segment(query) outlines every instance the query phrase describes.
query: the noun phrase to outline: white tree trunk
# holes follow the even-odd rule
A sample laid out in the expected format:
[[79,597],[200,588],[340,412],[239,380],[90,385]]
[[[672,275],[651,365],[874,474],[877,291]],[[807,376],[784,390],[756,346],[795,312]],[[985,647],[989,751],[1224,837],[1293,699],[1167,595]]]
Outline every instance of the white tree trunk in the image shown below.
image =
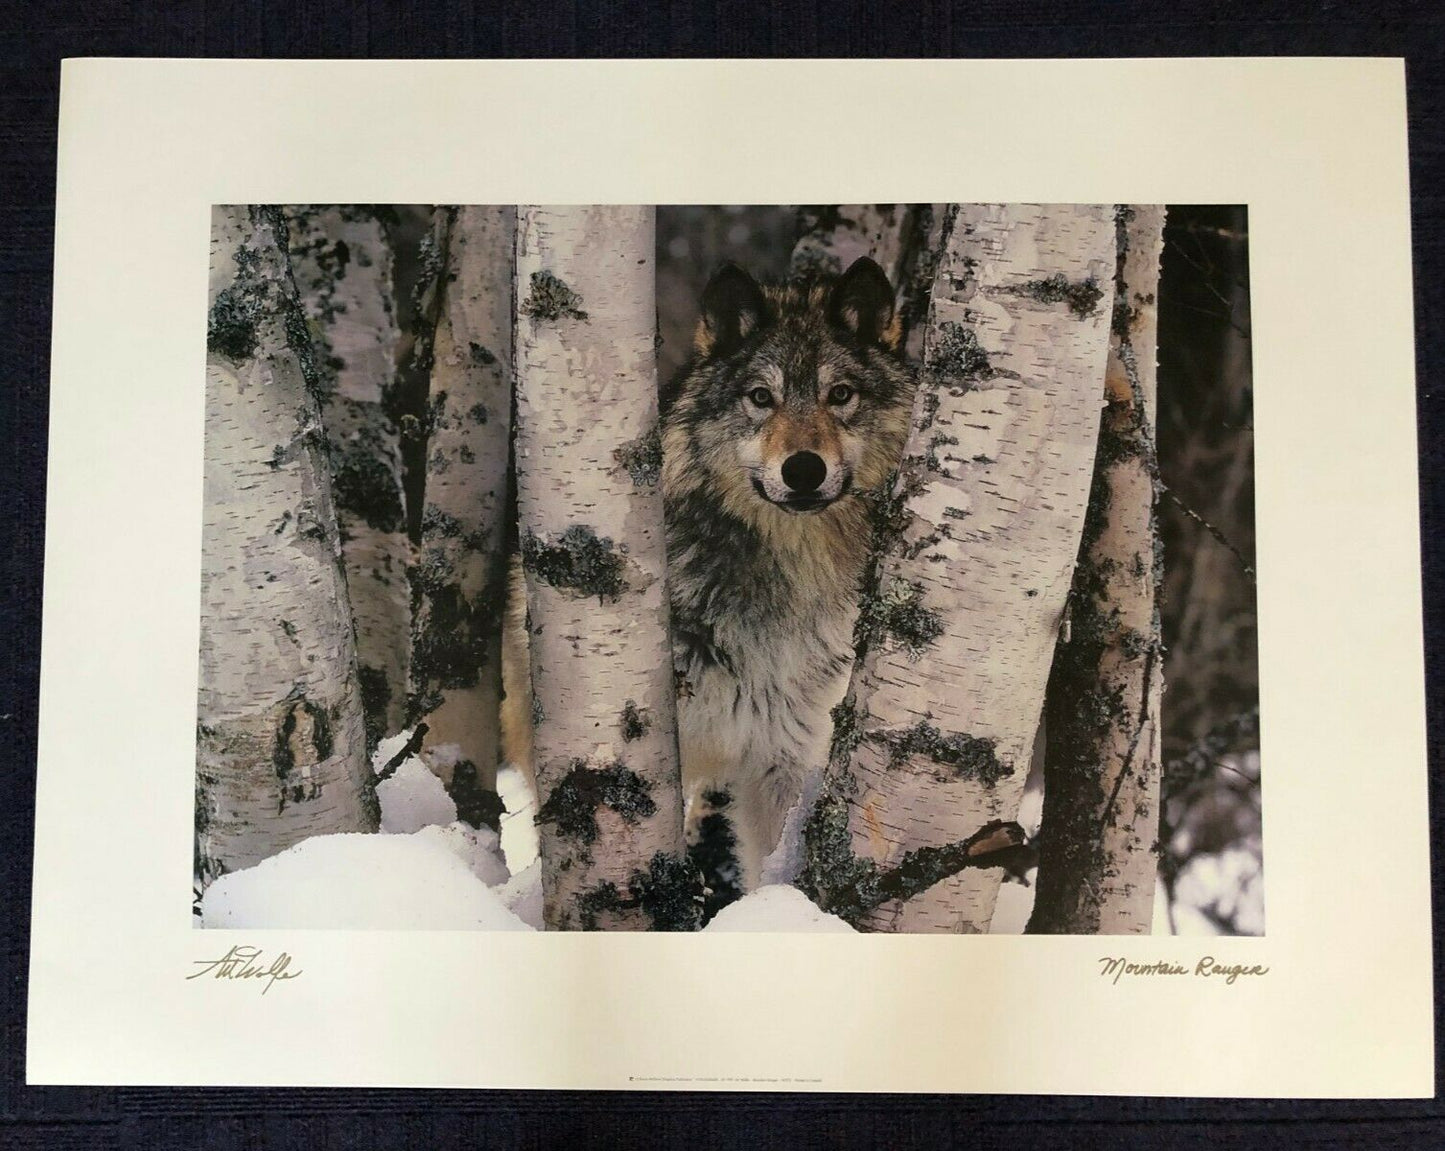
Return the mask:
[[358,668],[368,747],[402,727],[408,679],[411,609],[407,572],[412,552],[406,535],[400,448],[391,402],[399,334],[392,299],[392,256],[380,222],[369,208],[353,206],[287,208],[291,263],[300,297],[318,343],[318,366],[322,376],[321,411],[334,500],[355,625]]
[[545,917],[548,929],[690,929],[697,926],[700,888],[684,854],[673,673],[669,635],[655,371],[654,212],[648,207],[529,207],[519,209],[517,239],[517,420],[515,449],[521,546],[526,577]]
[[986,932],[997,892],[998,869],[971,867],[938,880],[936,866],[955,846],[969,859],[989,845],[991,826],[1016,816],[1051,660],[1078,549],[1097,439],[1112,298],[1114,240],[1111,208],[1089,206],[962,205],[956,208],[938,266],[912,429],[892,498],[878,509],[880,553],[860,611],[859,655],[848,697],[837,713],[829,779],[808,826],[808,881],[824,904],[872,931]]
[[1068,638],[1057,650],[1048,690],[1044,805],[1038,879],[1030,933],[1143,934],[1151,929],[1157,859],[1161,749],[1162,646],[1157,598],[1161,559],[1155,515],[1157,298],[1164,218],[1160,205],[1118,209],[1114,320],[1107,367],[1107,397],[1082,548],[1073,581]]
[[465,818],[496,826],[500,809],[494,795],[499,738],[502,618],[506,592],[512,380],[514,211],[513,207],[459,207],[451,219],[439,283],[438,318],[434,334],[427,426],[427,464],[419,559],[413,573],[416,610],[413,653],[411,721],[426,721],[428,761],[448,785]]
[[377,810],[365,745],[350,612],[315,395],[319,374],[286,256],[286,227],[279,208],[220,207],[213,212],[208,339],[196,809],[198,869],[204,880],[256,863],[314,834],[376,830]]

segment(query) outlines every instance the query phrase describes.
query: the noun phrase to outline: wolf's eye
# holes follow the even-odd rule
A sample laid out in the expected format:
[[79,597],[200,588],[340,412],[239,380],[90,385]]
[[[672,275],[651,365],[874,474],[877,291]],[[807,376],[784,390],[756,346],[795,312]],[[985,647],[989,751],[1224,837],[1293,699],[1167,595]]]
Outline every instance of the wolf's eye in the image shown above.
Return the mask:
[[855,394],[855,389],[845,384],[837,384],[830,388],[827,398],[830,404],[841,406],[851,400]]
[[771,392],[765,387],[755,387],[747,393],[748,399],[756,406],[762,408],[772,407],[773,403],[773,397]]

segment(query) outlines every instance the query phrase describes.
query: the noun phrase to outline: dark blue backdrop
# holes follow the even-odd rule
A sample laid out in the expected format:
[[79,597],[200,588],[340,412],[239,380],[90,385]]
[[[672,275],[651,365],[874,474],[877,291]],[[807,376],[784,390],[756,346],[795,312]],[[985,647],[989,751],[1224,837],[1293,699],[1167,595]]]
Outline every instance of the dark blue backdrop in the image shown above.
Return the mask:
[[[1430,735],[1433,775],[1444,730],[1441,647],[1445,578],[1440,546],[1445,514],[1445,408],[1437,386],[1445,363],[1445,197],[1441,184],[1445,113],[1445,6],[1436,1],[1128,0],[1089,5],[1051,0],[859,3],[848,0],[775,0],[771,3],[531,2],[464,6],[429,0],[405,4],[300,0],[183,0],[174,3],[65,0],[46,4],[0,3],[0,487],[0,795],[5,803],[0,823],[0,1027],[0,1147],[115,1148],[588,1147],[737,1146],[755,1150],[823,1145],[887,1147],[1235,1147],[1269,1143],[1326,1148],[1445,1146],[1445,1110],[1440,1101],[1308,1103],[1009,1097],[810,1096],[287,1090],[26,1088],[23,1064],[43,535],[55,143],[59,59],[68,56],[407,57],[656,56],[977,56],[1388,55],[1408,58]],[[1339,853],[1339,867],[1391,867],[1388,812],[1373,825],[1363,812],[1361,843]],[[1442,803],[1432,789],[1435,903],[1441,892]]]

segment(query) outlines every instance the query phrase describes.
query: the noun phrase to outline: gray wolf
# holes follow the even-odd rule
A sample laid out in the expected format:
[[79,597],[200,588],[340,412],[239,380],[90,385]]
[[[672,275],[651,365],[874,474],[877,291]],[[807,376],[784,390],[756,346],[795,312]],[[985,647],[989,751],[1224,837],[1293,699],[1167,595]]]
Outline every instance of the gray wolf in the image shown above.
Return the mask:
[[915,378],[901,351],[901,326],[892,286],[879,266],[865,256],[840,275],[765,286],[732,264],[715,273],[703,293],[692,358],[662,396],[663,474],[674,651],[679,683],[679,736],[691,842],[698,845],[707,826],[725,813],[734,835],[741,877],[714,873],[709,881],[751,889],[808,771],[825,763],[833,707],[841,700],[854,656],[853,629],[871,541],[870,499],[892,476],[901,454],[911,414]]

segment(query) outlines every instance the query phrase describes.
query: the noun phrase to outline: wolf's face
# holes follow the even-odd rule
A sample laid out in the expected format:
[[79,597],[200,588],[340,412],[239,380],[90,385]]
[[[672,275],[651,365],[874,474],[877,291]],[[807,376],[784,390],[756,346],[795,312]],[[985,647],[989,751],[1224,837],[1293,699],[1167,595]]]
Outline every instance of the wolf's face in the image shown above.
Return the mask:
[[913,379],[898,355],[899,331],[891,287],[880,267],[864,257],[840,277],[808,284],[764,288],[732,264],[718,272],[705,289],[695,343],[697,358],[670,395],[664,443],[669,493],[676,495],[706,484],[741,518],[765,524],[774,516],[809,516],[829,511],[853,494],[880,486],[897,463],[908,421]]

